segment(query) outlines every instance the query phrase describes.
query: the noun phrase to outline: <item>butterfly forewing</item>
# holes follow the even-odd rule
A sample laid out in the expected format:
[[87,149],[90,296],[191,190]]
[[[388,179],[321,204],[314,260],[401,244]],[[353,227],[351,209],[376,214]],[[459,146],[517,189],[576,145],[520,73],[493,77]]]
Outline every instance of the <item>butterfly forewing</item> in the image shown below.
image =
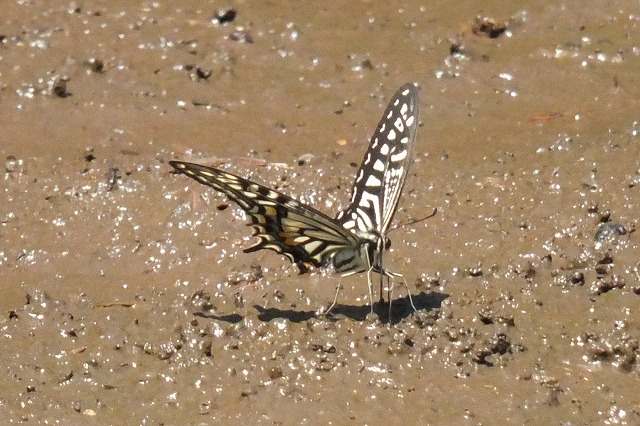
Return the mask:
[[412,84],[405,84],[395,94],[390,101],[371,139],[370,145],[357,173],[349,206],[337,215],[337,219],[346,229],[357,229],[365,233],[374,231],[381,235],[385,233],[393,217],[407,174],[418,126],[418,99],[419,89]]
[[221,170],[191,163],[172,161],[170,163],[177,171],[190,177],[225,194],[231,200],[238,204],[251,218],[254,235],[260,238],[259,242],[243,251],[251,252],[263,249],[269,249],[286,256],[304,271],[308,265],[323,266],[328,264],[333,254],[343,248],[358,247],[358,238],[334,220],[322,213],[283,194],[251,181]]

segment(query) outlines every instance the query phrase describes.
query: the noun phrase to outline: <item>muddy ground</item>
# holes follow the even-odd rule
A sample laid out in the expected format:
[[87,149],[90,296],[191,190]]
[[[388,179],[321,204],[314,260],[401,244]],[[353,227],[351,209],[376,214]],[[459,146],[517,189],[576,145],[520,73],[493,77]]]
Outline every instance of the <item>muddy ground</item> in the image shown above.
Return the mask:
[[[640,198],[640,6],[636,1],[448,2],[295,2],[129,1],[39,2],[12,0],[4,3],[0,26],[0,154],[5,161],[0,194],[0,266],[2,326],[0,412],[4,422],[134,424],[493,424],[640,424],[640,249],[636,235]],[[317,271],[302,275],[284,258],[272,252],[242,253],[253,242],[241,211],[222,196],[172,172],[168,160],[179,159],[224,167],[287,193],[333,216],[346,205],[354,174],[389,96],[405,81],[421,85],[421,123],[413,163],[391,234],[392,247],[387,266],[405,276],[419,314],[413,315],[404,285],[395,285],[391,322],[385,304],[376,303],[370,316],[365,274],[343,278]],[[344,286],[332,316],[315,315],[332,300],[337,285]],[[436,208],[434,218],[410,224]]]

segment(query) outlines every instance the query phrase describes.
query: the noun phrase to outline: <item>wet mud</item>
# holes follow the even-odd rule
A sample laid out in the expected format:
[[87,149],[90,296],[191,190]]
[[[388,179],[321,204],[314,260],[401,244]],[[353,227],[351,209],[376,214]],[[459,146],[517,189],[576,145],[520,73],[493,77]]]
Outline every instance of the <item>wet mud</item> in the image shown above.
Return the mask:
[[[6,423],[189,424],[493,424],[640,424],[640,271],[636,231],[640,193],[640,78],[639,5],[629,1],[565,3],[549,2],[382,3],[244,2],[10,2],[3,7],[0,30],[0,155],[4,162],[0,200],[0,266],[2,329],[0,413]],[[386,264],[407,279],[394,283],[390,318],[387,303],[376,302],[371,316],[365,274],[344,277],[315,270],[303,275],[283,257],[269,251],[241,252],[254,242],[242,211],[223,196],[173,172],[167,161],[177,159],[225,168],[306,202],[332,217],[347,204],[354,174],[389,97],[406,81],[421,86],[421,116],[414,158],[395,219]],[[342,286],[337,305],[329,316],[317,314],[333,300],[335,287]],[[419,312],[412,312],[407,289]]]

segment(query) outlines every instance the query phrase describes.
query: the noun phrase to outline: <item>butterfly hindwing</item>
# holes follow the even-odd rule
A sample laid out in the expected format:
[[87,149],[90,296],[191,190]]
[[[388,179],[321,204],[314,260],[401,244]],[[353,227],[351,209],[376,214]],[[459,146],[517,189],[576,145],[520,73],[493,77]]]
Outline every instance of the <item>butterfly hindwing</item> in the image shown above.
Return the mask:
[[355,247],[358,243],[357,237],[328,216],[279,192],[222,170],[191,163],[173,161],[169,162],[177,171],[221,192],[237,204],[250,216],[255,235],[261,240],[243,251],[251,252],[263,249],[269,249],[286,256],[291,262],[297,264],[303,272],[308,265],[319,266],[327,265],[333,254],[346,247]]
[[419,89],[412,84],[405,84],[395,94],[390,101],[373,135],[368,149],[357,173],[350,203],[347,208],[339,213],[336,218],[346,229],[357,229],[363,232],[375,231],[380,235],[384,235],[393,217],[407,174],[418,126],[418,99]]

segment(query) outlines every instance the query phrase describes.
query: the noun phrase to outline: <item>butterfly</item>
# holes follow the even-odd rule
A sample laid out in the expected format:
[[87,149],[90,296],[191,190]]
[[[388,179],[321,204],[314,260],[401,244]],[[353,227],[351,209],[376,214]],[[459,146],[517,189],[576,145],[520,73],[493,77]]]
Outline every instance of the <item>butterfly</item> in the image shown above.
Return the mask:
[[[405,182],[417,132],[419,107],[419,88],[412,84],[404,84],[391,98],[374,133],[356,176],[349,204],[334,219],[313,208],[277,191],[222,170],[187,162],[169,161],[175,170],[224,194],[242,208],[251,219],[250,225],[259,241],[243,252],[253,252],[263,249],[269,249],[285,256],[303,272],[310,266],[319,267],[332,266],[335,271],[345,275],[366,272],[372,313],[373,309],[372,273],[379,273],[382,299],[382,278],[403,277],[383,268],[383,253],[390,248],[390,241],[386,235],[395,212]],[[333,302],[326,312],[330,311],[337,301],[338,290]],[[415,308],[409,291],[410,304]]]

